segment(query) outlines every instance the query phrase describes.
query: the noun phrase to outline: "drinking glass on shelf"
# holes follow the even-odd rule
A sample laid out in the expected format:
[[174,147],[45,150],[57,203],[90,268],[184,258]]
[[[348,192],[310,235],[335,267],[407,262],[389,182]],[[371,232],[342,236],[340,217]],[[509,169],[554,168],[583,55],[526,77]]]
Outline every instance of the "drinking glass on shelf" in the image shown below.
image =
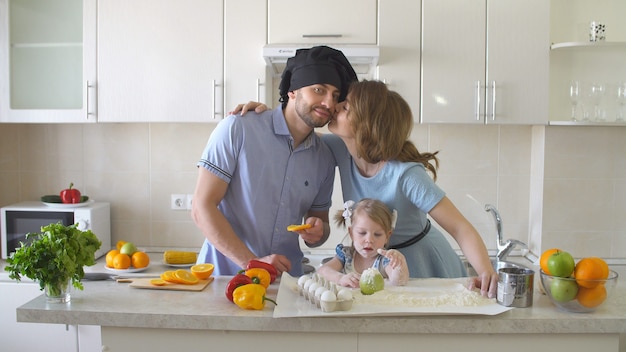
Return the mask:
[[625,121],[625,115],[624,108],[626,104],[626,81],[623,81],[618,83],[617,93],[617,97],[618,109],[617,114],[616,121],[621,122]]
[[581,89],[579,81],[571,81],[570,83],[569,90],[569,94],[571,105],[571,120],[573,121],[577,121],[577,108],[578,104],[581,94]]
[[602,112],[600,105],[605,91],[604,85],[600,83],[593,83],[590,88],[590,96],[592,103],[594,106],[594,119],[597,121],[602,121],[603,117]]

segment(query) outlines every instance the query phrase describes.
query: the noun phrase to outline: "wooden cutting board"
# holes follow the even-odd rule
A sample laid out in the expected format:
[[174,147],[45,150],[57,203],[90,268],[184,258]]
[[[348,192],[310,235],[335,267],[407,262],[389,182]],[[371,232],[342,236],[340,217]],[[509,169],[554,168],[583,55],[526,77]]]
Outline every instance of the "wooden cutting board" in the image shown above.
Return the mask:
[[199,280],[199,283],[193,285],[189,285],[172,283],[167,282],[166,284],[161,286],[153,285],[149,281],[155,278],[139,278],[125,279],[121,282],[128,282],[132,280],[129,286],[135,288],[145,289],[166,290],[194,291],[198,292],[203,290],[215,279],[212,276],[205,280]]

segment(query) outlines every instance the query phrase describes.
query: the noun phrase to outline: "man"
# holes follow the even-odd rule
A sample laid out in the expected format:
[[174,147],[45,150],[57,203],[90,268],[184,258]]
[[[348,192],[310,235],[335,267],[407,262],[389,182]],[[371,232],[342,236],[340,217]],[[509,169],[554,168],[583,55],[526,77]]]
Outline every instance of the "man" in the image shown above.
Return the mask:
[[[199,174],[194,195],[192,217],[206,238],[198,258],[198,263],[214,263],[216,275],[234,275],[252,259],[258,259],[274,265],[281,274],[284,270],[295,276],[302,275],[302,253],[299,242],[300,236],[309,247],[317,247],[325,242],[330,232],[328,211],[331,205],[331,197],[334,180],[335,162],[328,148],[314,132],[314,128],[326,125],[335,110],[335,104],[345,99],[349,83],[358,77],[341,51],[324,46],[309,49],[300,49],[288,61],[279,86],[281,107],[258,115],[230,116],[219,123],[211,135],[199,162]],[[287,231],[287,225],[301,223],[303,218],[312,227],[295,233]]]

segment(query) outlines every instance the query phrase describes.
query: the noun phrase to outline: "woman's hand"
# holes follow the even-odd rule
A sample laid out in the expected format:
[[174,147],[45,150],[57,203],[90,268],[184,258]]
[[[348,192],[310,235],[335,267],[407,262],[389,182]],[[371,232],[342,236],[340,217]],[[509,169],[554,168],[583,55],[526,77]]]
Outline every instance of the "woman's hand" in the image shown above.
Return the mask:
[[358,288],[359,286],[360,279],[360,275],[357,273],[352,272],[344,275],[339,279],[338,285],[346,287]]
[[228,113],[229,115],[233,115],[238,113],[240,112],[242,117],[247,111],[253,110],[257,113],[261,113],[269,109],[267,105],[264,104],[259,102],[249,101],[248,103],[244,104],[238,104],[233,110]]

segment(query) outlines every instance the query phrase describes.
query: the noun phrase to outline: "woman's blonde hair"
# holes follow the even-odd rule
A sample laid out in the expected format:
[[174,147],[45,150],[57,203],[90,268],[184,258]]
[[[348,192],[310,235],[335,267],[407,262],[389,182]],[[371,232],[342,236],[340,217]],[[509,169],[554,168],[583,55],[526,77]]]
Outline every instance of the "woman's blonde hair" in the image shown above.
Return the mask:
[[355,204],[350,208],[348,214],[345,209],[337,212],[334,217],[336,224],[346,227],[347,216],[352,222],[355,218],[362,215],[366,215],[373,221],[380,225],[386,232],[392,231],[394,226],[393,222],[393,213],[386,205],[386,204],[379,200],[367,198],[364,198]]
[[418,162],[423,164],[436,181],[436,174],[439,163],[435,152],[420,153],[417,148],[409,139],[414,122],[412,113],[408,104],[397,92],[389,90],[384,82],[371,80],[366,80],[359,82],[353,82],[349,89],[349,118],[355,135],[357,152],[359,156],[369,163],[376,163],[386,160],[397,160],[403,162]]

